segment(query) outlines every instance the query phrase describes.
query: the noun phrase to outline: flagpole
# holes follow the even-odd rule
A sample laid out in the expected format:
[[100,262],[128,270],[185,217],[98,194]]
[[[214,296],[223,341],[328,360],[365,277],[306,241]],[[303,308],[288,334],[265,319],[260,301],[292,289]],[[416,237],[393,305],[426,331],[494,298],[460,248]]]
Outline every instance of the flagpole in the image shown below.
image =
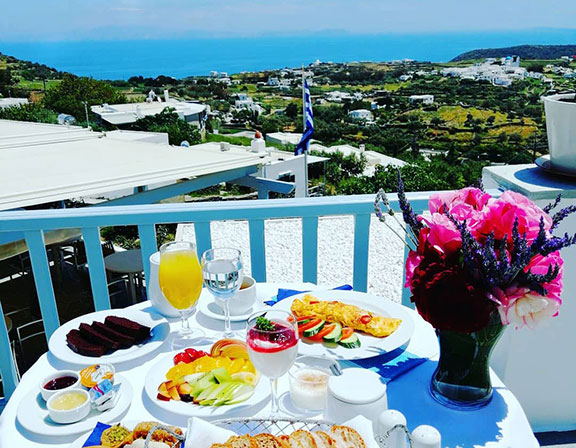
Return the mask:
[[[302,65],[302,100],[303,106],[302,104],[303,110],[303,135],[305,131],[307,123],[306,118],[306,101],[305,84],[304,65]],[[308,151],[309,141],[306,145],[304,152],[304,171],[305,193],[305,197],[308,197],[309,193],[308,192]]]

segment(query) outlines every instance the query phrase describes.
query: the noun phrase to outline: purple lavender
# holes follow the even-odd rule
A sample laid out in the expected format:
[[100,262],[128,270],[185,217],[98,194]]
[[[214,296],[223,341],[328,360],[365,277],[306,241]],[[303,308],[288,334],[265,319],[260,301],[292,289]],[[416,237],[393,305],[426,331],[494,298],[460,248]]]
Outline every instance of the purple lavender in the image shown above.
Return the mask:
[[543,211],[547,214],[548,214],[555,208],[556,208],[560,201],[562,196],[561,194],[558,194],[554,202],[550,203],[546,206],[544,207]]
[[398,196],[400,209],[402,210],[404,222],[409,226],[412,231],[414,235],[419,236],[420,231],[423,227],[422,223],[418,220],[417,216],[414,212],[407,198],[405,193],[405,189],[401,173],[398,168]]
[[555,230],[564,219],[576,211],[576,205],[572,205],[562,209],[558,212],[553,215],[552,219],[552,223],[551,230]]

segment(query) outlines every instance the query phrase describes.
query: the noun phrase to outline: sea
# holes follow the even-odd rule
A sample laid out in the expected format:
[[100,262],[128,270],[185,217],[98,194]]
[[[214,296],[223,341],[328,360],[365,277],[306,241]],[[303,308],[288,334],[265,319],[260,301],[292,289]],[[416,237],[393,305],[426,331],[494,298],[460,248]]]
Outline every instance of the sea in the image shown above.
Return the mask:
[[179,78],[196,75],[207,75],[212,71],[235,73],[302,66],[318,60],[325,62],[388,61],[407,58],[421,61],[446,62],[464,52],[475,49],[505,47],[526,44],[576,44],[576,30],[558,29],[528,30],[500,32],[470,32],[355,35],[338,34],[314,34],[294,36],[273,36],[225,38],[194,38],[171,40],[148,40],[13,42],[2,41],[0,34],[0,53],[40,63],[81,76],[90,76],[97,79],[118,80],[138,75],[149,77],[164,75]]

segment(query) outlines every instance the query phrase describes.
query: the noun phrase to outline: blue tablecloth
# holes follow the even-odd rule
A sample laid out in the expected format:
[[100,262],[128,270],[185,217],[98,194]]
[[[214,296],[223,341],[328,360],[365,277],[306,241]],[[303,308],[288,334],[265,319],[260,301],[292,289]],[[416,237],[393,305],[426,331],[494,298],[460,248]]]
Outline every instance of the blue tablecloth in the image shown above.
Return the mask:
[[443,406],[434,400],[429,391],[430,379],[437,366],[437,361],[428,360],[422,364],[400,376],[388,384],[388,402],[389,408],[398,410],[406,416],[410,431],[422,424],[432,425],[440,431],[442,438],[442,446],[469,448],[476,446],[482,446],[491,441],[495,442],[502,436],[498,424],[508,416],[508,409],[504,399],[496,387],[492,399],[484,408],[468,411],[460,411]]

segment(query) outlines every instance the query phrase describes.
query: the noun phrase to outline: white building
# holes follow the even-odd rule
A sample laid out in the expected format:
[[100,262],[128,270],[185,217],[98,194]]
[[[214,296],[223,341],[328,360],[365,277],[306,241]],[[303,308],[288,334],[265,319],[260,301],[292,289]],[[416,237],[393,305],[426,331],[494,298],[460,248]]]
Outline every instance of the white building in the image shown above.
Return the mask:
[[487,81],[496,86],[508,87],[513,81],[525,79],[528,75],[527,69],[519,66],[520,58],[516,56],[511,56],[506,58],[501,58],[501,65],[494,63],[497,61],[490,58],[482,63],[476,63],[470,66],[464,67],[449,67],[442,70],[442,76],[459,78],[463,80],[478,81]]
[[267,81],[266,85],[269,86],[275,87],[280,85],[280,81],[278,77],[269,77]]
[[253,98],[249,97],[247,94],[243,93],[236,94],[236,99],[234,104],[234,108],[238,111],[242,110],[246,110],[260,114],[264,111],[261,105],[253,101]]
[[327,92],[325,96],[327,101],[337,103],[341,103],[345,101],[352,101],[354,97],[349,93],[348,92],[334,91],[329,91],[331,92]]
[[420,103],[425,105],[429,105],[434,103],[434,95],[426,94],[424,95],[411,95],[409,98],[409,103],[413,104],[417,104]]
[[98,116],[100,120],[117,126],[134,123],[139,119],[148,116],[152,116],[160,113],[167,108],[173,109],[181,119],[189,123],[202,127],[204,118],[209,111],[208,106],[199,103],[185,102],[168,98],[168,101],[161,102],[158,96],[158,101],[121,104],[113,104],[115,105],[104,104],[100,106],[91,106],[92,112]]
[[413,77],[412,75],[404,74],[399,77],[399,80],[403,82],[411,80]]
[[346,144],[327,147],[314,143],[310,145],[310,150],[331,154],[340,153],[345,156],[349,156],[353,155],[360,159],[363,156],[366,160],[366,167],[362,175],[373,176],[377,166],[386,166],[401,167],[407,165],[407,163],[399,159],[382,154],[374,151],[366,150],[362,144],[357,148],[351,145]]
[[371,111],[366,109],[358,109],[356,110],[350,111],[349,110],[348,115],[351,119],[361,121],[373,121],[373,115]]
[[302,133],[278,132],[273,133],[268,133],[266,136],[266,141],[273,143],[284,145],[288,144],[297,145],[300,141],[302,137]]
[[497,86],[508,87],[512,84],[512,79],[504,75],[500,76],[498,76],[493,78],[493,85]]
[[2,109],[12,107],[19,107],[24,104],[28,104],[29,102],[27,98],[0,98],[0,109]]
[[104,104],[100,106],[90,106],[90,109],[98,116],[100,120],[118,126],[133,123],[139,119],[145,117],[158,114],[167,108],[173,109],[181,119],[202,128],[204,118],[209,111],[209,107],[203,104],[180,101],[169,98],[165,94],[165,98],[169,101],[160,101],[160,97],[157,97],[158,101],[145,102],[141,103],[113,104]]

